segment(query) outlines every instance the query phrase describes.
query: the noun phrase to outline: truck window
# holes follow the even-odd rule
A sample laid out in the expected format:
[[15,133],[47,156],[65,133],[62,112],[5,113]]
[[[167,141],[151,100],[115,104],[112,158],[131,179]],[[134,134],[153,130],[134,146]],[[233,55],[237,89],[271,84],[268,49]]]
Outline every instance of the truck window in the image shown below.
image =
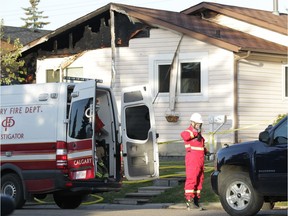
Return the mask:
[[92,98],[88,98],[82,100],[76,101],[72,104],[70,117],[69,122],[69,136],[73,138],[80,139],[84,139],[91,138],[92,136],[92,124],[90,119],[87,115],[91,114],[89,112],[90,104],[92,104],[93,100]]
[[147,106],[143,105],[142,106],[132,107],[130,107],[126,108],[125,112],[126,116],[126,124],[127,136],[132,139],[145,140],[148,138],[148,132],[150,129],[150,125],[149,110]]
[[282,123],[275,131],[274,134],[274,142],[276,145],[279,144],[287,144],[287,121],[283,122]]

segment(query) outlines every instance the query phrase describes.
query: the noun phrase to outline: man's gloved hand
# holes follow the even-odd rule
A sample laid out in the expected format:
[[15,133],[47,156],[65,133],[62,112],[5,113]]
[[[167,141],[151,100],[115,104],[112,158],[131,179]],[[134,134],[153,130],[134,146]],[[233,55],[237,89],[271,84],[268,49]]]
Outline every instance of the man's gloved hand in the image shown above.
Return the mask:
[[209,156],[208,157],[212,155],[212,152],[211,154],[208,150],[205,154],[205,156]]
[[197,138],[198,141],[201,141],[202,137],[200,133],[198,133]]

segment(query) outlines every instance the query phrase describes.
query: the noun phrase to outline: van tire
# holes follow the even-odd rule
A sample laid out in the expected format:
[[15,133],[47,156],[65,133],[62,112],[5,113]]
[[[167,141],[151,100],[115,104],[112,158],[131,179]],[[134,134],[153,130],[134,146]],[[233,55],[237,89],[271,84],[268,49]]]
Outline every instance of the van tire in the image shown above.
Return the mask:
[[22,182],[20,178],[17,174],[13,173],[8,173],[10,174],[6,174],[1,177],[1,192],[4,194],[9,196],[13,198],[15,205],[16,208],[18,209],[22,208],[26,201],[24,198],[24,190],[22,184]]
[[234,216],[243,216],[241,215],[250,216],[255,215],[261,208],[263,204],[263,197],[258,194],[254,189],[251,183],[248,173],[244,172],[232,172],[223,179],[223,181],[220,186],[219,191],[220,201],[224,209],[229,215]]
[[53,196],[54,200],[58,207],[60,207],[62,209],[74,209],[78,207],[82,202],[82,195],[70,195],[70,196],[59,194],[61,193],[54,193]]

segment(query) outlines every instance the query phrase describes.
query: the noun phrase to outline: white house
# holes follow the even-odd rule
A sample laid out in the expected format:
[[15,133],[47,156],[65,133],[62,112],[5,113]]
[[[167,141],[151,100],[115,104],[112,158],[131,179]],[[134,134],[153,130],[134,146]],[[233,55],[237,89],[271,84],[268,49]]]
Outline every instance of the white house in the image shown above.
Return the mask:
[[[175,12],[151,9],[111,3],[64,26],[25,46],[22,55],[36,55],[37,64],[35,71],[37,83],[50,82],[62,82],[65,75],[89,78],[101,78],[112,87],[119,101],[121,88],[136,85],[149,84],[154,105],[160,154],[164,156],[178,156],[184,154],[184,150],[179,133],[189,125],[189,119],[192,113],[197,112],[201,113],[204,119],[203,129],[207,144],[212,152],[226,143],[230,144],[240,141],[246,141],[257,138],[259,133],[275,120],[278,114],[284,114],[288,112],[288,77],[287,54],[288,39],[287,32],[287,14],[276,14],[272,12],[212,3],[203,2],[180,12]],[[166,115],[180,116],[177,122],[167,122]],[[216,142],[212,145],[212,134],[217,131],[215,138]]]

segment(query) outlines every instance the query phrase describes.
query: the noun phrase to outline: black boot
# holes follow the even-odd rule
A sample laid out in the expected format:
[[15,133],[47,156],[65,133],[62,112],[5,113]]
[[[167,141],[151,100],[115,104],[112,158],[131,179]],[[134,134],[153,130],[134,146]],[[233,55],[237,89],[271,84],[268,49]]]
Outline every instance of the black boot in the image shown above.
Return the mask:
[[199,199],[200,198],[196,197],[193,199],[194,205],[195,207],[196,205],[197,209],[199,209],[201,211],[206,210],[206,209],[202,207],[203,206],[199,203]]
[[200,210],[198,205],[195,204],[195,200],[193,199],[189,200],[186,201],[186,206],[188,211],[193,210]]

